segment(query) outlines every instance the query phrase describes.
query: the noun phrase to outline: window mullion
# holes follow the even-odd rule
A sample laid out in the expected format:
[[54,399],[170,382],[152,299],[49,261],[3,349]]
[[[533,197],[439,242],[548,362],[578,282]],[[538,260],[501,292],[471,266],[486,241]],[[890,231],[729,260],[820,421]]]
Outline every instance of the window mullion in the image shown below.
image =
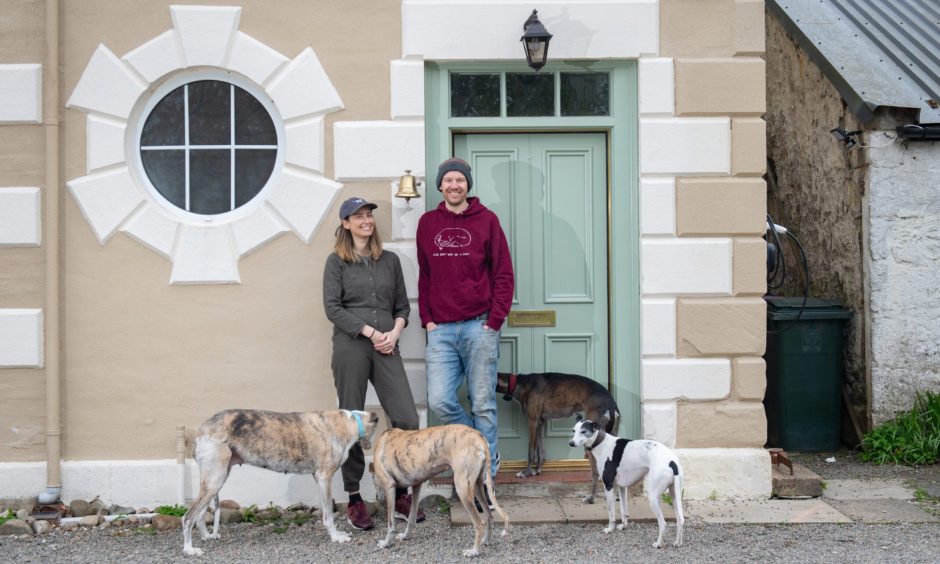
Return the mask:
[[235,210],[235,122],[235,86],[230,84],[230,210]]
[[190,212],[190,148],[189,125],[189,110],[188,95],[189,89],[187,83],[183,90],[184,104],[183,112],[184,116],[184,151],[185,185],[185,210]]

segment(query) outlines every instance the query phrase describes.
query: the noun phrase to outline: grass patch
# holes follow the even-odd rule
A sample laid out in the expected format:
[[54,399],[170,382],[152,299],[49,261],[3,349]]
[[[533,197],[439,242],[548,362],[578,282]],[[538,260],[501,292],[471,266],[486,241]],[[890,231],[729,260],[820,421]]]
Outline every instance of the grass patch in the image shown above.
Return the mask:
[[146,535],[156,535],[157,532],[155,528],[151,527],[139,527],[134,530],[135,534]]
[[163,515],[168,515],[180,517],[184,516],[188,509],[184,506],[178,505],[163,505],[157,507],[154,511],[155,513]]
[[940,395],[929,392],[922,393],[918,392],[912,410],[900,413],[892,420],[886,422],[867,433],[862,442],[863,449],[859,455],[861,460],[878,464],[891,463],[917,466],[940,463]]
[[663,493],[661,496],[661,500],[669,505],[673,505],[673,500],[671,496],[667,493]]
[[4,514],[0,514],[0,525],[1,525],[10,520],[16,518],[16,516],[12,509],[8,509]]
[[714,490],[712,490],[712,491],[708,497],[707,499],[712,501],[716,501],[718,498],[717,492]]

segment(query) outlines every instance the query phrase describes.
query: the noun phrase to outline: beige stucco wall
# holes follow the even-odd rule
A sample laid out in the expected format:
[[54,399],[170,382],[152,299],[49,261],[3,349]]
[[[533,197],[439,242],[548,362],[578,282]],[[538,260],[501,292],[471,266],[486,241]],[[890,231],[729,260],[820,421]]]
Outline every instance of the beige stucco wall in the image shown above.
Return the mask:
[[[70,460],[124,458],[170,458],[175,456],[174,429],[179,423],[192,428],[220,408],[247,407],[286,411],[332,408],[336,405],[330,368],[331,328],[323,312],[320,292],[323,264],[332,247],[335,212],[331,212],[308,246],[295,237],[282,237],[240,261],[241,285],[168,285],[171,263],[120,233],[101,247],[72,197],[66,197],[63,208],[64,265],[63,457]],[[276,2],[241,1],[240,30],[290,57],[312,46],[346,108],[326,118],[326,176],[332,176],[332,120],[388,119],[389,112],[388,62],[400,56],[400,5],[394,0],[364,4],[290,1]],[[73,90],[94,49],[102,42],[119,56],[171,28],[169,2],[131,2],[92,1],[63,3],[62,32],[63,97]],[[85,175],[85,113],[67,109],[63,127],[63,179]],[[378,211],[381,234],[390,240],[388,184],[347,184],[340,195],[359,193],[384,205]],[[362,41],[361,30],[369,30],[369,41]],[[232,4],[202,1],[198,4]]]
[[764,301],[760,297],[765,291],[763,230],[765,223],[765,124],[762,118],[766,108],[763,24],[764,2],[749,0],[666,0],[661,3],[661,55],[675,57],[675,114],[684,117],[727,117],[731,128],[732,150],[731,175],[714,177],[683,177],[676,180],[676,234],[680,237],[716,237],[732,239],[732,297],[678,298],[676,306],[676,353],[681,358],[725,358],[731,360],[731,386],[727,397],[719,401],[679,400],[676,411],[676,446],[683,448],[732,447],[759,448],[766,442],[766,420],[762,402],[765,383],[763,355],[766,341]]
[[[320,298],[322,264],[331,249],[335,210],[307,246],[296,237],[281,237],[239,262],[241,285],[168,285],[171,263],[120,233],[100,246],[74,200],[62,187],[63,457],[69,460],[173,458],[175,425],[193,428],[215,410],[239,406],[282,410],[319,409],[336,406],[329,365],[331,328],[324,315]],[[722,446],[762,447],[763,341],[761,250],[763,203],[763,3],[758,0],[663,0],[660,5],[661,57],[674,58],[676,115],[683,117],[728,117],[732,133],[732,173],[729,177],[685,178],[676,185],[677,235],[728,238],[734,242],[733,296],[685,300],[677,308],[678,356],[730,358],[732,363],[732,390],[723,401],[681,402],[677,411],[677,447],[715,447],[715,437],[734,437]],[[333,177],[332,124],[336,121],[389,119],[389,62],[401,55],[401,17],[399,0],[360,3],[243,0],[239,29],[289,57],[312,46],[346,108],[326,117],[325,176]],[[170,28],[169,2],[88,0],[62,3],[62,100],[68,99],[99,42],[120,56]],[[44,408],[42,370],[4,370],[3,386],[13,386],[11,410],[4,420],[29,422],[42,431]],[[19,142],[0,137],[0,167],[8,157],[19,175],[34,169],[37,178],[22,183],[40,184],[43,160],[41,127],[7,126],[4,131],[24,131]],[[43,296],[43,254],[39,249],[0,250],[24,266],[21,274],[2,267],[0,276],[11,276],[16,308]],[[61,179],[65,181],[85,175],[85,113],[63,109]],[[382,236],[391,241],[388,182],[346,184],[341,196],[357,193],[382,204],[378,214]],[[0,460],[42,460],[44,453],[41,431],[29,448],[12,448],[0,433]],[[41,60],[42,2],[21,2],[34,21],[30,47]],[[691,213],[705,202],[725,201],[735,213]],[[232,5],[232,1],[202,1],[197,4]],[[734,97],[728,100],[728,85],[739,85]],[[722,81],[704,80],[720,70]]]
[[[0,370],[0,460],[9,461],[37,460],[43,458],[45,441],[45,371],[37,368],[12,368]],[[42,125],[26,125],[0,124],[0,187],[20,186],[42,188],[44,180],[44,134]],[[44,308],[45,250],[40,247],[0,247],[0,308]],[[44,17],[45,3],[41,0],[11,0],[3,2],[0,19],[0,53],[5,63],[43,63],[44,47]]]

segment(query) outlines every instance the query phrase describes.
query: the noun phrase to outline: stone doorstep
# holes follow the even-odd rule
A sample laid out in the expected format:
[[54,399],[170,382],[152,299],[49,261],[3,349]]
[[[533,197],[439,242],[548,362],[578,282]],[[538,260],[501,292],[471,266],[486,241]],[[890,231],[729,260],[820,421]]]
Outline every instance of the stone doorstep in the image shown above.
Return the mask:
[[799,463],[793,462],[793,475],[790,474],[790,469],[782,464],[772,465],[772,492],[774,496],[782,498],[794,498],[819,497],[823,495],[822,480],[819,475]]

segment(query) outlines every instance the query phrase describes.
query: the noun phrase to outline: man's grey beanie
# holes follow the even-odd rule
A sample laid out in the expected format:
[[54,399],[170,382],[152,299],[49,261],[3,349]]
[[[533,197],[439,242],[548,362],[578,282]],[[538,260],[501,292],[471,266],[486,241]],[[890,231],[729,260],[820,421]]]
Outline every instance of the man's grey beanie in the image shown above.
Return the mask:
[[473,181],[471,174],[471,167],[467,162],[459,158],[453,157],[442,162],[439,167],[436,181],[436,185],[439,191],[440,191],[444,175],[448,172],[455,171],[462,173],[467,180],[468,190],[472,189]]

